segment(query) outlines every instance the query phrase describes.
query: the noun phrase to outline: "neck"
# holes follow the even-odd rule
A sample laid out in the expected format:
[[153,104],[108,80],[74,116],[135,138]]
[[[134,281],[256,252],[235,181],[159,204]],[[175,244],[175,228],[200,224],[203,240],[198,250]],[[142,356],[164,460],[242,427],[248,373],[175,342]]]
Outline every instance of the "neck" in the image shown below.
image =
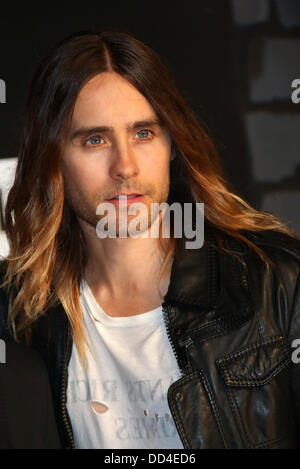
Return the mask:
[[103,297],[115,299],[133,296],[155,295],[159,292],[162,297],[166,294],[170,278],[171,264],[171,260],[165,268],[163,275],[160,280],[160,271],[165,255],[159,244],[159,239],[150,237],[144,238],[107,238],[101,239],[96,236],[95,229],[89,225],[82,224],[85,237],[88,258],[84,276],[91,288]]

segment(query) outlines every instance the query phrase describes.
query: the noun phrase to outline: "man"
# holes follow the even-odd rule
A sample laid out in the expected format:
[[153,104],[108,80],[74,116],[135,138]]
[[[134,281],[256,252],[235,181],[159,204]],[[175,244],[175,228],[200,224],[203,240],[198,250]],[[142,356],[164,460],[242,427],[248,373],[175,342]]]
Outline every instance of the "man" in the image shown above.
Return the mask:
[[[56,46],[41,63],[31,84],[15,180],[6,205],[6,229],[12,251],[2,266],[5,292],[10,299],[6,322],[13,335],[35,346],[43,355],[48,367],[62,444],[66,448],[299,448],[299,367],[292,358],[295,339],[300,338],[299,285],[300,242],[298,237],[273,215],[255,210],[227,189],[214,145],[180,95],[161,59],[147,46],[128,34],[116,30],[74,35]],[[178,204],[184,210],[193,205],[192,217],[184,217],[182,236],[175,236],[178,211],[170,219],[170,236],[164,237],[162,228],[165,218],[156,208],[159,203]],[[204,204],[204,243],[196,249],[187,247],[188,232],[199,225],[197,203]],[[136,216],[140,218],[137,229],[130,230]],[[151,236],[153,226],[159,227],[159,237]],[[142,204],[137,216],[130,210]]]

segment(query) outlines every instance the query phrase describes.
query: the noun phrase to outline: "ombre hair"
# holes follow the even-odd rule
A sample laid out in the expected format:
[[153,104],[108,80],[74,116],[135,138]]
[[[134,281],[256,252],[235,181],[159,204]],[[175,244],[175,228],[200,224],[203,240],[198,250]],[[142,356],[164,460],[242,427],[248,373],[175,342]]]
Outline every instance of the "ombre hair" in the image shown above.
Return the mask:
[[[64,186],[61,168],[61,160],[69,131],[75,103],[81,89],[92,77],[103,72],[115,72],[122,76],[138,90],[149,102],[172,140],[172,151],[175,157],[170,166],[170,189],[168,202],[204,202],[206,223],[215,228],[218,247],[229,254],[233,254],[222,245],[221,234],[225,233],[244,243],[260,257],[269,269],[271,264],[266,254],[243,234],[244,230],[256,231],[275,230],[299,238],[286,224],[270,213],[256,210],[231,191],[229,183],[224,180],[218,152],[206,128],[187,105],[177,89],[175,82],[163,60],[150,47],[123,31],[111,29],[107,31],[78,33],[60,42],[40,63],[32,79],[26,107],[14,182],[8,196],[5,212],[5,226],[10,248],[3,286],[12,285],[15,294],[9,296],[9,309],[8,326],[12,328],[16,341],[24,333],[25,341],[30,345],[32,326],[47,309],[61,303],[70,321],[73,337],[83,364],[86,364],[85,344],[87,345],[80,302],[79,287],[87,260],[87,256],[83,233],[74,213],[64,198]],[[173,255],[177,255],[179,240],[171,236],[167,245],[160,243],[165,255],[161,273]]]

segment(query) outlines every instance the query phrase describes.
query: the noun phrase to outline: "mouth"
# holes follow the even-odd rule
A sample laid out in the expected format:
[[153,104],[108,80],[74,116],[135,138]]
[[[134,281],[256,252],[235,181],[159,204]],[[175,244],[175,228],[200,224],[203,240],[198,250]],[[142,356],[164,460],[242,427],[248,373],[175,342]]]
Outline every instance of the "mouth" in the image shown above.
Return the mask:
[[107,200],[119,199],[123,199],[137,197],[142,195],[144,194],[132,193],[130,194],[119,194],[110,199]]
[[113,197],[109,199],[107,199],[109,202],[116,203],[116,202],[129,203],[137,202],[142,200],[144,196],[144,194],[139,194],[134,193],[130,194],[120,194]]

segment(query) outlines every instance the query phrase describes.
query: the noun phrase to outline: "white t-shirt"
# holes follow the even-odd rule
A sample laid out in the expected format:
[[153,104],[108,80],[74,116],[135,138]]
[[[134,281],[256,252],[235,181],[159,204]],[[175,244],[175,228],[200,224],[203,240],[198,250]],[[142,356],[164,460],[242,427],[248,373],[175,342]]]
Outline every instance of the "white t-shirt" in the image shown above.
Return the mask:
[[68,370],[69,374],[67,393],[67,406],[73,429],[76,448],[133,449],[146,448],[165,449],[178,449],[183,447],[170,411],[167,400],[167,391],[171,383],[179,379],[181,374],[167,334],[161,306],[149,312],[127,317],[112,317],[107,315],[98,304],[87,283],[84,279],[80,286],[80,298],[87,338],[92,351],[87,350],[88,366],[87,371],[81,366],[77,349],[74,343]]

